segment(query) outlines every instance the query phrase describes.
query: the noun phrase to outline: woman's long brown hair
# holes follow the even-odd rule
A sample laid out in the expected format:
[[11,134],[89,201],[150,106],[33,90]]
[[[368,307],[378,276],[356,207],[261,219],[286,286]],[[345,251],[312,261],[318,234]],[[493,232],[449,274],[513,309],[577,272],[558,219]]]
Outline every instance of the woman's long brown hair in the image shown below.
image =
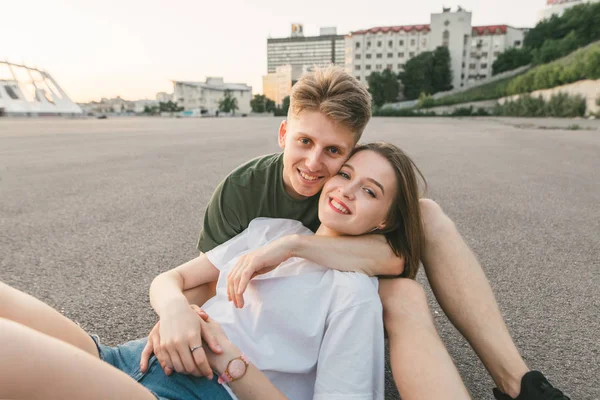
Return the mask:
[[386,228],[374,232],[382,234],[386,237],[388,243],[396,255],[404,258],[404,270],[400,276],[412,279],[416,277],[419,266],[423,242],[423,229],[419,201],[420,197],[418,177],[423,181],[423,191],[425,191],[427,183],[423,175],[411,158],[398,147],[387,142],[376,142],[356,146],[353,150],[352,155],[362,151],[368,150],[376,152],[387,160],[395,171],[397,186],[396,196],[390,208],[387,219]]

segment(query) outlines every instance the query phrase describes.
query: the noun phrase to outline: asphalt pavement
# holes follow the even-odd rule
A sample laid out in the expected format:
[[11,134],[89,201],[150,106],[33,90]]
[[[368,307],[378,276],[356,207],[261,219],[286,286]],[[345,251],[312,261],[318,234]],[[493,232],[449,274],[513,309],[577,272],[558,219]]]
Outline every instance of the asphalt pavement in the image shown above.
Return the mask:
[[[278,118],[166,119],[156,118],[62,119],[0,119],[0,280],[43,300],[80,323],[83,328],[100,336],[105,344],[115,344],[146,335],[157,320],[148,301],[148,287],[155,276],[198,255],[195,247],[205,207],[215,187],[234,167],[253,157],[277,151]],[[482,263],[514,339],[529,367],[543,371],[552,383],[576,399],[600,399],[600,121],[579,120],[477,118],[373,118],[362,141],[385,140],[400,146],[414,158],[429,182],[428,196],[436,200],[453,220]],[[492,399],[493,382],[465,339],[455,330],[434,300],[422,271],[417,279],[427,287],[431,309],[443,339],[474,399]],[[397,399],[388,365],[386,398]]]

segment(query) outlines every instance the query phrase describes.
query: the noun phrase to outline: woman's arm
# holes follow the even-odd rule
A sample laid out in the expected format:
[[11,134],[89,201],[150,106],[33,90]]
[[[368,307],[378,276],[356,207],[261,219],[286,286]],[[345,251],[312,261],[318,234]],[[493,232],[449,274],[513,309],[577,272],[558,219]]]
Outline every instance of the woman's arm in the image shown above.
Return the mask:
[[[265,399],[280,400],[284,400],[288,398],[277,389],[261,371],[250,362],[244,375],[239,379],[228,383],[229,388],[233,391],[239,400],[261,400]],[[207,356],[211,366],[219,375],[223,373],[231,360],[240,356],[241,352],[234,344],[230,342],[221,327],[202,310],[198,308],[195,308],[202,320],[202,329],[208,332],[218,340],[223,346],[223,353],[217,354],[207,349]]]
[[160,321],[151,332],[146,346],[141,356],[140,367],[142,371],[146,370],[150,356],[154,353],[166,374],[169,375],[173,371],[212,378],[212,371],[202,348],[198,349],[193,352],[189,349],[202,344],[203,338],[214,351],[220,352],[218,341],[202,332],[197,314],[191,310],[183,291],[217,279],[219,274],[218,270],[210,261],[206,255],[202,254],[198,257],[160,275],[155,278],[150,287],[150,298],[152,306],[160,317]]

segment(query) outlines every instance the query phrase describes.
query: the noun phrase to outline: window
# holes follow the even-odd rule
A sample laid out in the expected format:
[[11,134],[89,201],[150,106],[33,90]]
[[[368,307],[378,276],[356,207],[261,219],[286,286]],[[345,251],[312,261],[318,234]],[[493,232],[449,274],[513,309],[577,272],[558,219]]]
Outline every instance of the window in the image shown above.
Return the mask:
[[521,41],[517,41],[519,40],[515,41],[514,42],[514,46],[516,47],[521,45]]
[[358,49],[360,48],[360,42],[356,42],[355,44],[355,48]]
[[371,46],[371,41],[367,41],[367,48],[370,48]]
[[482,77],[480,78],[484,79],[488,76],[484,74],[479,76]]
[[377,47],[381,47],[382,45],[382,41],[377,41]]
[[399,44],[400,46],[404,46],[404,40],[399,40]]
[[361,54],[356,54],[355,57],[355,59],[360,60],[361,58]]
[[367,70],[371,70],[371,65],[366,65],[365,68]]
[[361,80],[361,77],[359,76],[354,77],[359,81]]
[[399,65],[398,63],[398,69],[403,69],[404,68],[404,64],[400,63]]
[[465,64],[466,65],[464,61],[462,63],[462,68],[465,68]]
[[377,64],[376,66],[376,70],[381,70],[382,68],[382,64]]
[[360,69],[361,71],[361,66],[359,65],[355,65],[355,70],[359,71]]
[[377,53],[376,56],[377,60],[378,59],[382,58],[382,54],[381,53]]
[[19,99],[19,97],[13,89],[14,88],[8,85],[6,85],[4,86],[7,93],[12,99],[17,100]]
[[469,69],[476,69],[476,65],[475,63],[471,63],[470,65],[469,63]]
[[413,52],[409,52],[409,56],[410,58],[414,57],[415,53]]
[[443,33],[443,41],[442,45],[446,47],[450,46],[449,45],[449,40],[450,34],[448,30],[445,30]]
[[475,52],[471,52],[470,55],[471,58],[475,58],[477,57],[477,53]]
[[372,55],[370,54],[366,54],[366,59],[371,59],[372,57]]
[[480,67],[484,69],[487,68],[487,63],[483,63],[480,65],[482,66]]
[[415,39],[411,39],[410,44],[412,46],[414,46],[416,42]]
[[390,40],[388,42],[388,47],[393,47],[393,42],[394,41]]
[[393,58],[393,53],[387,53],[387,58]]
[[494,57],[498,57],[500,53],[499,51],[495,51],[494,53]]
[[399,52],[398,55],[398,57],[403,58],[404,56],[404,52]]
[[486,52],[482,52],[482,57],[488,57],[488,53]]

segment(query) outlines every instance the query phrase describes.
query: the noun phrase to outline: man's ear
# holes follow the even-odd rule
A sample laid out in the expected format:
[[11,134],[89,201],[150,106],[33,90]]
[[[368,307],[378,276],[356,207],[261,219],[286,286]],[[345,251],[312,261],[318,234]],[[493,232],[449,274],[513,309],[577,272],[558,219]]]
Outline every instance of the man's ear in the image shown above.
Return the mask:
[[287,120],[283,120],[280,124],[278,138],[278,143],[280,147],[280,148],[284,149],[285,147],[285,139],[287,131]]

